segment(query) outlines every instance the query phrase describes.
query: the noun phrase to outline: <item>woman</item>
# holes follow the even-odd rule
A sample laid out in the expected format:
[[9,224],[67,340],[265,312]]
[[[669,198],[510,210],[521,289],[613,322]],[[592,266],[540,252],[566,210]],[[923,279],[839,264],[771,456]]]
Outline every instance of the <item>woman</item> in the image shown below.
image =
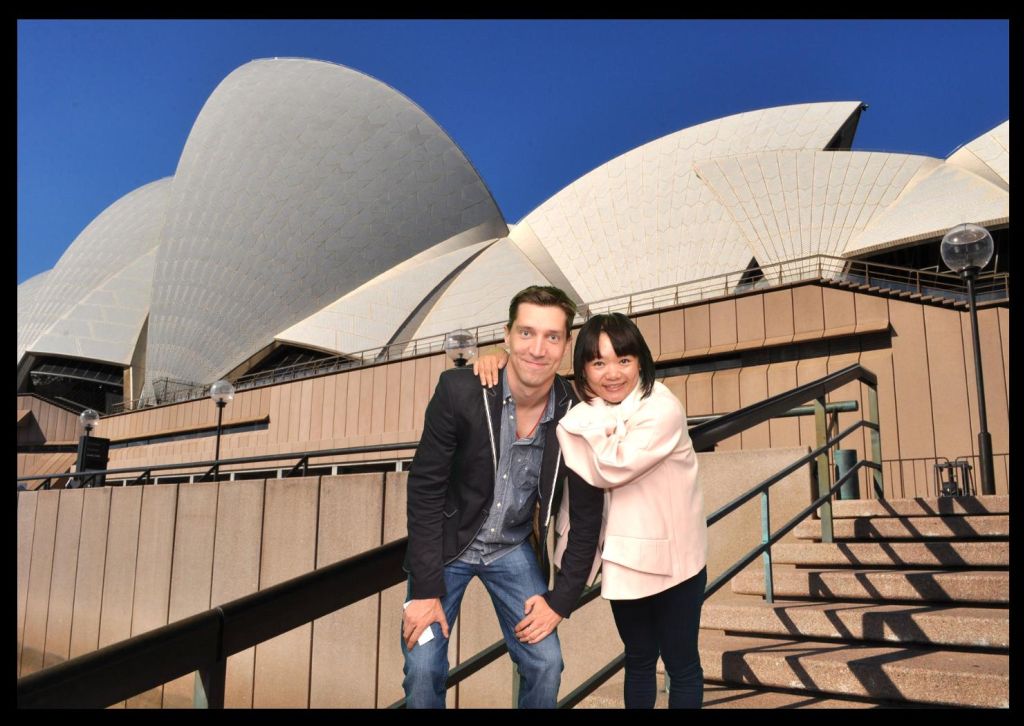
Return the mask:
[[[702,494],[697,482],[697,462],[687,430],[683,407],[669,389],[655,379],[653,358],[637,326],[624,315],[614,313],[592,316],[578,332],[573,361],[576,388],[581,401],[561,419],[557,432],[566,464],[588,482],[606,491],[606,521],[602,536],[602,596],[610,601],[615,623],[625,646],[625,708],[653,708],[656,698],[656,663],[660,654],[670,678],[669,708],[700,708],[703,694],[703,673],[696,644],[706,581],[707,538]],[[567,502],[563,500],[556,527],[563,534]],[[483,357],[476,368],[493,371],[495,358]],[[482,381],[496,378],[482,374]]]

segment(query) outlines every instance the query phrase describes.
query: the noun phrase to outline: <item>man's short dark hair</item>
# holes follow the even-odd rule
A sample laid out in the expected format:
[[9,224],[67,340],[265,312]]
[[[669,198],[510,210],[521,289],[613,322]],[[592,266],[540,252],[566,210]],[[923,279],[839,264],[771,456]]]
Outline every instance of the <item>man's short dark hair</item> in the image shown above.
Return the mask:
[[589,403],[594,397],[586,378],[585,364],[600,357],[599,348],[599,339],[602,332],[608,335],[616,356],[636,356],[638,360],[640,384],[643,399],[650,395],[655,381],[655,368],[652,354],[638,327],[627,317],[621,313],[607,313],[592,316],[578,331],[573,358],[573,370],[577,392],[581,400]]
[[570,334],[571,327],[577,311],[576,303],[561,289],[551,286],[535,286],[524,288],[512,298],[509,309],[508,327],[510,331],[517,315],[518,307],[521,303],[529,303],[541,306],[556,306],[561,308],[566,316],[565,330],[567,340]]

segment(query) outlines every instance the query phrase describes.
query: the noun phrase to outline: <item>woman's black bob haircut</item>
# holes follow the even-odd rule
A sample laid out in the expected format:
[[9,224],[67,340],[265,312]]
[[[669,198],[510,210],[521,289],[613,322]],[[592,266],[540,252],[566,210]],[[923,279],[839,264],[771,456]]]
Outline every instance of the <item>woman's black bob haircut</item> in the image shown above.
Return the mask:
[[627,317],[620,313],[597,314],[587,320],[578,332],[573,359],[573,368],[576,384],[577,393],[582,400],[588,403],[595,397],[586,379],[586,364],[600,357],[599,348],[599,339],[602,332],[608,335],[616,356],[634,356],[638,359],[640,387],[642,391],[642,398],[649,397],[655,381],[655,368],[652,355],[638,327]]

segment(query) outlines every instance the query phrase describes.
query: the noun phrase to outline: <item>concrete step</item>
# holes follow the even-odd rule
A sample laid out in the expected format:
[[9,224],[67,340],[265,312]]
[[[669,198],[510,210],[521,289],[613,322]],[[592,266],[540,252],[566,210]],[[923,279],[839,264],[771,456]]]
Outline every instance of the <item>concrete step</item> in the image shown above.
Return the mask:
[[[965,570],[952,572],[940,570],[900,570],[793,568],[785,566],[772,568],[774,597],[808,597],[818,599],[863,599],[934,602],[968,602],[1002,604],[1009,602],[1009,573],[1004,571]],[[741,594],[764,594],[764,577],[759,567],[736,575],[731,582],[732,591]]]
[[978,608],[954,606],[873,604],[842,602],[818,602],[777,600],[771,604],[754,595],[727,595],[704,603],[700,626],[704,628],[796,638],[861,640],[911,644],[968,647],[1009,648],[1009,610],[1004,608]]
[[877,700],[864,700],[845,697],[780,690],[770,690],[737,686],[724,683],[705,681],[703,705],[703,709],[861,709],[921,707],[920,705],[897,702],[881,702]]
[[753,685],[941,705],[1009,708],[1009,657],[1005,654],[948,651],[939,649],[883,646],[728,635],[716,630],[701,630],[699,644],[705,679],[749,686]]
[[977,497],[939,497],[883,500],[865,499],[833,501],[833,519],[857,517],[903,517],[947,515],[1009,514],[1009,497],[1005,495],[993,495]]
[[[1009,537],[1009,515],[990,515],[966,516],[955,515],[932,517],[862,517],[834,519],[833,524],[834,539],[919,539],[923,538],[962,539]],[[800,523],[793,531],[797,539],[821,540],[821,520],[809,519]]]
[[[793,709],[816,708],[845,709],[865,709],[891,707],[920,707],[916,705],[897,702],[883,702],[800,692],[747,687],[717,682],[705,681],[704,688],[703,709],[774,709],[778,708]],[[576,709],[624,709],[622,679],[604,684],[588,697],[575,706]],[[668,707],[668,694],[664,689],[663,675],[658,673],[658,688],[655,709],[664,709]]]
[[887,566],[970,567],[1009,566],[1009,543],[1005,541],[944,541],[937,540],[921,542],[833,542],[782,543],[772,546],[772,559],[775,564],[847,566]]

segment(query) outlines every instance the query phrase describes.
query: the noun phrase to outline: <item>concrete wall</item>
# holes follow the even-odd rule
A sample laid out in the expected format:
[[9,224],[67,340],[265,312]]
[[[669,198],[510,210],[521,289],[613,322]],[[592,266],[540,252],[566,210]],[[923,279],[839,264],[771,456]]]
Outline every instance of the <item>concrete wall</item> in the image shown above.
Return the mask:
[[[939,457],[977,456],[977,409],[968,314],[939,306],[804,283],[795,286],[641,315],[636,319],[660,365],[703,366],[705,370],[672,375],[664,380],[693,415],[729,412],[858,361],[878,375],[885,487],[889,498],[934,494],[933,465]],[[225,410],[225,424],[269,418],[266,430],[224,434],[221,455],[235,457],[419,440],[424,410],[440,373],[452,364],[443,356],[435,355],[240,392]],[[995,454],[996,492],[1008,492],[1009,310],[1001,307],[981,310],[980,319],[987,406]],[[216,421],[216,408],[205,399],[103,418],[96,434],[115,440],[212,427]],[[814,419],[777,418],[720,443],[718,451],[772,448],[814,444]],[[111,467],[166,463],[213,458],[214,436],[111,450]],[[865,388],[851,383],[828,398],[833,401],[857,399],[862,413],[868,408]],[[863,430],[842,444],[863,453],[870,444]],[[860,412],[839,414],[838,425],[843,428],[859,418]],[[337,458],[338,462],[371,460],[385,455],[363,454]],[[871,496],[867,472],[861,478],[862,496]],[[24,453],[19,464],[27,471],[30,463]]]
[[[758,451],[736,451],[699,455],[700,466],[699,477],[704,495],[706,516],[710,514],[809,452],[810,447],[792,447]],[[751,550],[761,544],[761,501],[759,495],[723,518],[709,529],[708,554],[708,579],[709,583]],[[806,465],[773,486],[769,493],[769,523],[772,534],[794,517],[813,500],[811,468]],[[762,561],[759,557],[745,569],[759,569]],[[789,533],[782,538],[782,542],[796,541],[793,534]],[[727,584],[719,592],[728,590]]]
[[18,426],[17,444],[35,445],[46,443],[77,442],[79,436],[82,432],[80,428],[78,414],[31,394],[18,394],[17,410],[31,411],[31,415]]
[[[179,485],[159,485],[19,493],[18,506],[19,676],[194,614],[406,535],[405,472]],[[227,707],[334,708],[382,708],[401,698],[402,660],[398,638],[405,585],[398,585],[229,658],[226,698]],[[566,664],[560,695],[564,696],[622,651],[606,600],[597,599],[573,615],[559,629]],[[806,448],[700,455],[701,479],[708,513],[798,457]],[[451,640],[450,659],[453,667],[501,638],[491,602],[476,580],[470,587]],[[709,575],[713,577],[759,541],[759,505],[755,500],[717,524],[710,533]],[[511,662],[504,656],[450,692],[449,705],[463,707],[506,707],[511,705]],[[118,704],[130,708],[191,707],[194,679],[189,675]],[[809,476],[805,468],[785,480],[772,495],[773,524],[782,523],[809,500]]]

